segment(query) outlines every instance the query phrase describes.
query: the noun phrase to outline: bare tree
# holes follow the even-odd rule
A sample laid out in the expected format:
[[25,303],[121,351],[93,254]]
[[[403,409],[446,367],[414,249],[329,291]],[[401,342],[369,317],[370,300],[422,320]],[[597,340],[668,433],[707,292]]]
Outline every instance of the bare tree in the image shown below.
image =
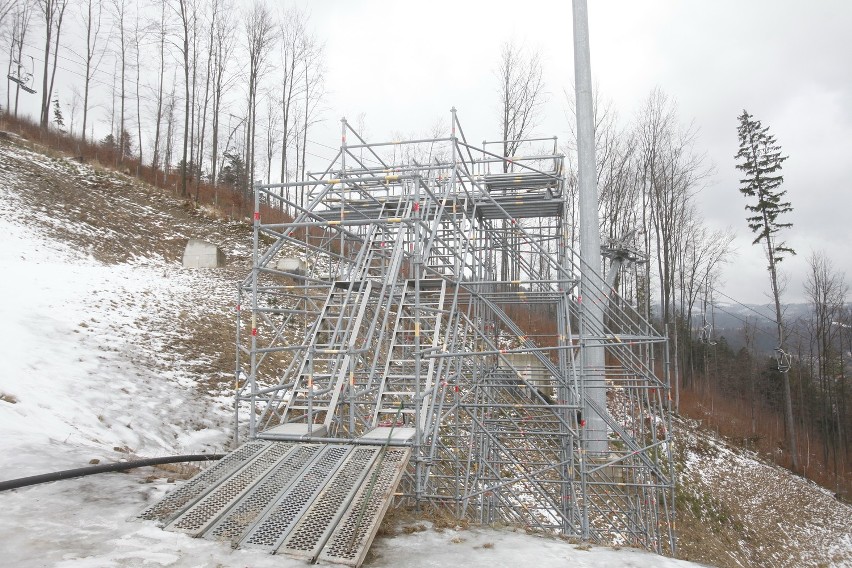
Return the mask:
[[[1,38],[9,16],[14,16],[15,14],[14,9],[16,9],[18,5],[18,0],[0,0],[0,36]],[[9,72],[7,76],[11,74],[12,60],[12,55],[10,52],[9,67]],[[9,106],[9,99],[8,78],[7,81],[7,113]]]
[[193,4],[191,18],[192,36],[190,61],[191,67],[191,96],[189,108],[191,112],[189,120],[190,127],[189,140],[189,165],[191,178],[195,184],[197,194],[198,183],[200,175],[200,159],[198,152],[200,147],[197,136],[198,123],[200,112],[198,100],[198,88],[199,54],[201,50],[202,35],[199,20],[199,4],[197,0]]
[[[307,143],[309,128],[319,121],[320,104],[324,95],[324,48],[314,37],[305,35],[305,63],[303,71],[304,86],[301,136],[301,151],[300,180],[305,181],[307,172]],[[304,193],[300,196],[300,205],[305,206],[305,198]]]
[[676,106],[661,90],[655,89],[651,94],[642,112],[637,128],[640,157],[639,169],[641,185],[646,196],[647,212],[643,212],[643,220],[653,241],[647,241],[655,253],[660,284],[660,301],[663,323],[672,323],[676,308],[677,262],[685,245],[691,218],[694,213],[693,198],[701,183],[713,171],[705,163],[705,156],[694,152],[695,131],[691,127],[683,128],[678,124]]
[[[689,387],[689,382],[695,375],[694,355],[696,350],[693,346],[696,342],[706,356],[706,351],[703,347],[711,339],[704,326],[710,326],[706,319],[706,309],[707,299],[713,291],[714,284],[718,279],[718,270],[728,261],[731,254],[734,235],[730,229],[713,231],[706,227],[697,215],[693,214],[685,228],[684,245],[680,248],[677,263],[679,302],[679,310],[685,337],[681,343],[688,347],[684,351],[684,366],[689,366],[689,375],[684,369],[683,378],[684,387]],[[697,302],[703,293],[705,307],[702,311],[703,320],[700,340],[696,341],[691,324]],[[676,409],[679,410],[679,395],[676,399]],[[706,379],[707,372],[705,359],[704,375]]]
[[142,98],[141,93],[142,53],[142,44],[144,39],[147,35],[147,30],[140,28],[141,16],[139,12],[139,3],[136,6],[136,15],[134,23],[133,33],[136,79],[135,77],[136,99],[136,112],[138,152],[138,162],[141,167],[143,163],[142,119],[141,107],[141,102]]
[[[528,138],[536,125],[539,110],[544,101],[542,70],[538,52],[527,53],[519,46],[511,42],[507,42],[502,45],[499,65],[496,71],[498,82],[498,92],[500,100],[500,125],[502,140],[502,153],[506,158],[515,156],[524,138]],[[500,264],[501,277],[503,281],[514,279],[517,266],[510,266],[510,256],[507,247],[503,247]],[[505,219],[501,224],[506,240],[513,239],[514,229]],[[507,172],[512,168],[509,160],[503,160],[503,173]]]
[[[503,155],[507,157],[515,156],[522,139],[529,137],[537,122],[540,108],[545,101],[540,56],[538,52],[527,53],[520,47],[508,41],[502,45],[500,63],[497,70],[499,85],[498,91],[501,104],[501,119],[500,123],[503,142]],[[503,166],[504,173],[509,171],[510,162],[504,161]]]
[[[69,0],[36,0],[44,19],[45,29],[45,36],[43,80],[40,125],[43,130],[48,129],[52,93],[55,76],[61,31],[64,15]],[[51,44],[52,40],[54,44],[53,62],[51,70],[50,56]]]
[[[163,166],[164,178],[168,176],[173,159],[174,132],[176,120],[175,113],[176,102],[175,89],[176,82],[173,76],[172,85],[172,89],[165,109],[166,121],[165,153]],[[185,169],[182,168],[182,173],[185,173]]]
[[103,58],[104,53],[101,49],[99,56],[97,48],[102,25],[103,5],[102,0],[87,0],[81,7],[82,24],[86,35],[86,46],[83,99],[82,108],[83,113],[82,122],[82,141],[86,142],[86,130],[89,106],[89,98],[91,82]]
[[835,474],[838,472],[838,451],[844,447],[843,433],[845,429],[842,418],[847,404],[845,400],[845,370],[843,366],[843,346],[841,340],[848,288],[841,273],[836,273],[829,258],[822,252],[813,251],[808,259],[809,271],[805,286],[805,290],[812,305],[812,315],[811,328],[816,349],[816,363],[814,371],[817,379],[821,405],[818,414],[820,423],[819,428],[823,433],[823,455],[826,463],[833,458]]
[[194,0],[176,0],[177,4],[174,8],[178,15],[181,28],[181,33],[178,45],[178,49],[182,57],[184,77],[184,123],[183,144],[181,166],[181,197],[186,197],[188,193],[187,185],[188,149],[191,126],[191,115],[190,111],[191,93],[190,73],[191,69],[191,55],[190,48],[193,41],[195,6]]
[[749,354],[749,366],[747,374],[749,382],[749,387],[751,422],[751,434],[754,435],[757,431],[757,422],[756,403],[757,399],[756,390],[756,382],[755,377],[757,373],[755,366],[756,357],[755,348],[755,337],[758,328],[752,317],[746,316],[742,330],[746,352]]
[[17,0],[0,0],[0,30],[2,30],[7,17],[12,13],[17,4]]
[[77,85],[72,85],[72,95],[70,105],[70,122],[69,131],[73,137],[76,131],[75,129],[76,119],[78,113],[82,105],[82,98]]
[[265,156],[266,176],[266,183],[271,183],[271,169],[273,156],[276,151],[279,144],[282,140],[282,134],[280,130],[280,122],[281,118],[278,109],[278,104],[271,92],[266,95],[266,122],[265,126],[266,132]]
[[126,97],[126,79],[127,51],[128,43],[126,35],[126,24],[125,20],[128,7],[127,0],[112,0],[111,4],[113,17],[118,31],[117,39],[118,43],[117,47],[118,63],[120,71],[119,88],[120,92],[119,96],[120,106],[118,126],[117,132],[114,133],[115,139],[118,145],[118,163],[121,164],[128,152],[128,148],[125,147],[125,142],[129,140],[126,134],[126,121],[125,117]]
[[[212,53],[213,62],[211,66],[212,80],[212,146],[211,150],[212,156],[211,179],[215,189],[218,184],[220,111],[222,106],[222,99],[236,75],[229,75],[228,63],[232,57],[235,41],[235,28],[226,18],[220,17],[216,20],[213,40]],[[213,0],[213,9],[218,12],[226,13],[232,11],[233,7],[222,0]],[[214,196],[218,203],[218,191]]]
[[200,132],[198,138],[197,168],[199,173],[195,180],[195,200],[198,204],[200,182],[202,167],[204,156],[204,148],[206,140],[207,113],[210,102],[213,74],[215,43],[215,34],[218,21],[222,16],[220,11],[222,3],[217,0],[211,0],[209,7],[209,25],[207,38],[206,67],[204,78],[205,85],[199,117],[201,122]]
[[[246,15],[244,32],[246,36],[248,57],[249,57],[248,80],[247,120],[246,125],[246,155],[245,164],[248,175],[247,183],[250,187],[254,180],[255,160],[255,142],[257,98],[259,79],[267,58],[273,45],[273,21],[269,10],[265,3],[260,0],[255,0]],[[249,187],[245,187],[247,197]]]
[[281,157],[280,178],[282,182],[289,181],[290,171],[288,156],[290,146],[296,144],[295,136],[299,129],[294,118],[296,111],[295,106],[303,91],[302,74],[302,69],[306,62],[305,52],[307,45],[306,18],[303,12],[296,7],[290,7],[283,16],[281,26],[281,66],[282,72],[281,95],[281,109],[283,137]]
[[161,143],[161,133],[164,101],[163,98],[165,71],[165,46],[167,37],[166,14],[166,0],[161,0],[160,7],[160,16],[157,25],[158,69],[155,120],[155,129],[152,162],[152,167],[155,172],[159,171],[161,155],[160,149]]

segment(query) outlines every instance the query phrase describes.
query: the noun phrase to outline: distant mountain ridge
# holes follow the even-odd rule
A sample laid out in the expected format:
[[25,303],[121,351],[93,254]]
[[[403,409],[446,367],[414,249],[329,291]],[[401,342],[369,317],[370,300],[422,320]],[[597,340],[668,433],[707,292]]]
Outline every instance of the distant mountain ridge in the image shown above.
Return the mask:
[[[745,346],[744,327],[746,322],[756,325],[755,344],[757,352],[769,356],[777,346],[775,324],[775,307],[770,304],[745,304],[717,302],[712,307],[708,305],[706,318],[712,327],[711,339],[718,341],[722,336],[733,350],[738,350]],[[812,313],[812,303],[789,303],[782,305],[784,323],[788,330],[788,338],[785,343],[790,346],[791,342],[797,342],[799,337],[795,329],[797,323],[808,319]],[[693,314],[692,328],[698,330],[702,327],[703,318],[700,312]],[[852,307],[851,303],[846,307]]]

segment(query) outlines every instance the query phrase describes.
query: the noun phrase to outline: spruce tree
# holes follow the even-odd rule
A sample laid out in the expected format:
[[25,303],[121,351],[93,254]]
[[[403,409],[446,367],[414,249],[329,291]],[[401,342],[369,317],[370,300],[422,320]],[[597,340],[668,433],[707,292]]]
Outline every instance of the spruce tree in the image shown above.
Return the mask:
[[792,223],[780,222],[779,217],[792,211],[791,203],[781,200],[787,192],[780,189],[784,179],[780,172],[787,156],[782,156],[781,149],[768,127],[764,127],[745,110],[738,118],[739,150],[735,156],[740,162],[735,166],[746,175],[740,182],[740,192],[750,199],[745,209],[751,214],[747,218],[748,226],[756,235],[753,244],[763,243],[767,257],[775,308],[778,339],[779,371],[781,371],[788,447],[792,457],[793,470],[799,470],[799,465],[788,368],[783,362],[784,354],[784,338],[777,267],[786,255],[794,255],[795,251],[778,238],[779,230],[792,227]]
[[64,128],[65,126],[64,121],[64,117],[62,113],[58,98],[58,97],[53,100],[53,108],[54,122],[62,133],[65,132]]

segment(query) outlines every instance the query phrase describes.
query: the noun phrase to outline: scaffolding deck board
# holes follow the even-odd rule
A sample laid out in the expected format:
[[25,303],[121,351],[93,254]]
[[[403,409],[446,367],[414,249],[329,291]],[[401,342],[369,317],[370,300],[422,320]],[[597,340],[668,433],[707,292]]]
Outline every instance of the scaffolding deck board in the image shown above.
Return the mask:
[[159,521],[166,529],[208,539],[229,541],[232,546],[265,550],[271,553],[288,555],[313,562],[318,559],[357,567],[362,563],[410,457],[411,448],[376,445],[332,444],[255,440],[235,450],[214,466],[189,481],[140,514],[140,518]]

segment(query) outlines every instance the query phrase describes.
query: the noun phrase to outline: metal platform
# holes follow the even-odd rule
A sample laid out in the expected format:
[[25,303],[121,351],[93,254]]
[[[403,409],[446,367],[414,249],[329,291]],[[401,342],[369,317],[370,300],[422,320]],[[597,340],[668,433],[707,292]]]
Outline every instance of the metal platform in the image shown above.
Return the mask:
[[170,493],[138,516],[143,519],[156,521],[166,529],[212,540],[228,541],[234,548],[250,548],[297,557],[308,561],[360,566],[388,507],[410,456],[411,448],[369,445],[304,443],[255,440],[242,446],[208,469]]

